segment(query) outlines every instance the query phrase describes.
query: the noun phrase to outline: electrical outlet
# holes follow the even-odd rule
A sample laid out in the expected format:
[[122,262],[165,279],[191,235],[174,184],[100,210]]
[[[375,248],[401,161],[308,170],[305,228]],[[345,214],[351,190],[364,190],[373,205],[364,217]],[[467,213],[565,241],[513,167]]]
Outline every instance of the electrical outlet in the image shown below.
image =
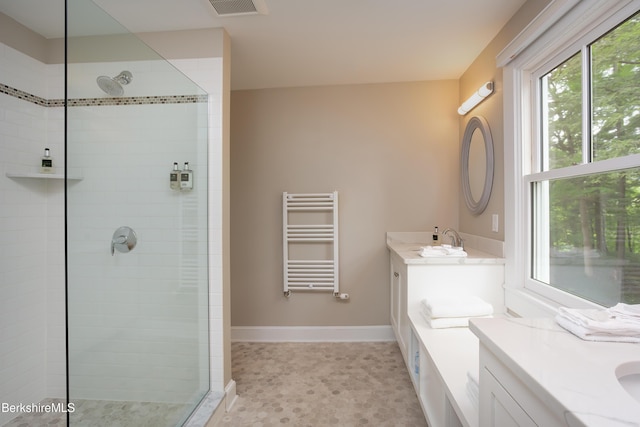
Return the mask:
[[496,232],[497,233],[499,229],[499,218],[498,214],[493,214],[492,217],[492,232]]

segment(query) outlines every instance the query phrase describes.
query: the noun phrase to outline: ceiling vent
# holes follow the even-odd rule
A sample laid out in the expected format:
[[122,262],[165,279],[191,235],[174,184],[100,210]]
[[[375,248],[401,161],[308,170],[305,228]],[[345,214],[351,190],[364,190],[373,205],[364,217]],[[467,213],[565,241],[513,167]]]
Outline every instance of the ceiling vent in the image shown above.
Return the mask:
[[246,15],[256,15],[260,14],[265,15],[269,13],[263,0],[209,0],[219,17]]

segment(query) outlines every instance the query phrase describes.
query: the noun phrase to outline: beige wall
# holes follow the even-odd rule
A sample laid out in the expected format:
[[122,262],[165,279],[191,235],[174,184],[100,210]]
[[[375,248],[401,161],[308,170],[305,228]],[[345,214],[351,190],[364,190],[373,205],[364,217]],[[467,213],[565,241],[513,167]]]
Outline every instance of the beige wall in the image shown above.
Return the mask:
[[[231,308],[232,326],[352,326],[389,324],[389,262],[385,239],[386,231],[415,231],[457,225],[458,201],[458,81],[444,81],[233,91],[231,97]],[[341,291],[349,293],[352,298],[347,302],[337,300],[328,292],[310,293],[296,292],[288,299],[283,296],[282,251],[282,193],[328,192],[339,190],[340,232],[340,271]]]
[[0,42],[9,46],[46,64],[64,63],[64,40],[60,39],[46,39],[3,13],[0,13]]
[[222,260],[223,290],[222,294],[223,316],[223,354],[224,385],[228,385],[232,379],[231,334],[231,261],[230,257],[231,237],[231,212],[230,208],[231,186],[231,177],[230,122],[231,113],[230,109],[231,97],[231,41],[227,33],[223,30],[223,41],[222,45],[223,69],[222,120],[221,124],[223,137],[222,157],[221,162],[223,170],[222,175]]
[[[388,254],[384,242],[384,232],[432,230],[433,225],[458,227],[461,231],[504,241],[504,159],[502,74],[495,64],[495,57],[551,0],[528,0],[458,81],[445,81],[244,91],[232,92],[231,118],[232,144],[231,224],[232,326],[347,326],[388,324]],[[350,302],[336,302],[327,294],[295,293],[289,300],[282,296],[282,225],[281,192],[327,192],[335,189],[340,192],[341,262],[341,290],[351,295]],[[468,212],[460,191],[459,176],[460,141],[467,123],[473,115],[482,115],[488,120],[494,141],[495,169],[492,196],[484,213],[475,217]],[[495,93],[467,116],[459,117],[455,112],[457,106],[488,79],[495,81]],[[491,232],[491,214],[499,214],[499,232]]]
[[[493,80],[495,84],[495,92],[481,104],[465,116],[460,118],[459,133],[461,140],[468,122],[473,116],[482,116],[488,121],[493,139],[494,145],[495,167],[492,195],[485,211],[477,216],[473,216],[466,207],[463,195],[459,197],[460,210],[459,215],[459,226],[461,231],[472,234],[504,241],[504,140],[503,126],[504,122],[503,101],[502,70],[497,68],[495,59],[498,54],[551,0],[529,0],[512,18],[508,23],[470,66],[460,79],[459,94],[459,103],[463,102],[485,82]],[[499,214],[499,229],[497,233],[491,231],[492,214]]]
[[[166,59],[185,59],[222,57],[224,53],[222,41],[224,30],[220,28],[139,33],[134,36],[128,34],[109,36],[99,36],[77,37],[73,38],[74,55],[78,56],[83,61],[96,61],[100,62],[109,61],[142,60],[147,54],[147,59],[156,59],[158,55],[148,50],[147,46],[140,46],[138,38],[154,49]],[[0,13],[0,42],[26,54],[46,64],[59,64],[64,63],[64,39],[46,39],[3,13]],[[70,58],[68,62],[73,62],[75,58]]]

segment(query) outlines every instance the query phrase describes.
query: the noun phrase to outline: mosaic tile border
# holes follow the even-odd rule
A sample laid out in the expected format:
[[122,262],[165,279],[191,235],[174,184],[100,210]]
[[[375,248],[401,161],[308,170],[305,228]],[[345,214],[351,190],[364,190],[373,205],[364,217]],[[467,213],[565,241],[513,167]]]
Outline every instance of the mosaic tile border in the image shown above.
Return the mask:
[[13,97],[33,103],[40,106],[49,106],[49,101],[45,99],[11,87],[0,83],[0,92]]
[[[68,106],[72,107],[85,106],[106,106],[139,105],[166,104],[206,103],[208,100],[208,95],[177,95],[173,96],[153,96],[110,98],[81,98],[68,100]],[[45,107],[61,107],[65,106],[65,99],[55,99],[49,100],[36,96],[24,91],[0,83],[0,92],[13,97]]]

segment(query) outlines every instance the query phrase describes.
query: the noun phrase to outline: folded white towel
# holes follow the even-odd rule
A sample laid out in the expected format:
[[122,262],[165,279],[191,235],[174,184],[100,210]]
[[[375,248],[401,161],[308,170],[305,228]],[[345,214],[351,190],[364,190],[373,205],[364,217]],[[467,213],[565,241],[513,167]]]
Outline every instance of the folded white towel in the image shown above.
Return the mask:
[[421,247],[419,251],[419,255],[423,257],[440,257],[444,256],[449,257],[466,257],[467,254],[462,247],[453,247],[449,245],[443,245],[439,246],[427,246]]
[[555,317],[556,322],[565,329],[583,340],[593,341],[614,342],[640,343],[640,336],[618,335],[607,333],[599,332],[576,323],[568,318],[560,314]]
[[472,383],[477,387],[479,386],[479,375],[478,371],[474,371],[468,370],[467,373],[467,377],[468,381]]
[[[455,328],[460,327],[468,327],[470,317],[453,317],[433,318],[427,313],[423,310],[421,310],[421,314],[429,326],[433,329]],[[491,316],[472,316],[475,317],[493,317]]]
[[425,315],[425,319],[428,325],[433,329],[455,328],[458,327],[468,327],[469,317],[453,318],[431,318]]
[[422,300],[421,303],[424,311],[432,318],[470,317],[488,316],[493,314],[493,306],[480,298],[472,295],[448,295],[444,296],[431,296]]
[[624,336],[636,336],[640,337],[640,319],[635,319],[630,316],[620,317],[616,317],[612,315],[609,309],[577,309],[560,307],[558,311],[558,316],[566,319],[585,329],[588,333]]
[[631,304],[619,303],[614,306],[608,309],[609,314],[616,318],[620,318],[631,321],[635,321],[640,322],[640,304]]
[[477,410],[479,406],[479,382],[477,372],[473,373],[471,371],[467,371],[467,376],[466,391],[469,398],[472,403]]
[[479,388],[474,387],[469,381],[468,381],[466,385],[466,392],[469,399],[476,410],[477,412],[479,409]]

